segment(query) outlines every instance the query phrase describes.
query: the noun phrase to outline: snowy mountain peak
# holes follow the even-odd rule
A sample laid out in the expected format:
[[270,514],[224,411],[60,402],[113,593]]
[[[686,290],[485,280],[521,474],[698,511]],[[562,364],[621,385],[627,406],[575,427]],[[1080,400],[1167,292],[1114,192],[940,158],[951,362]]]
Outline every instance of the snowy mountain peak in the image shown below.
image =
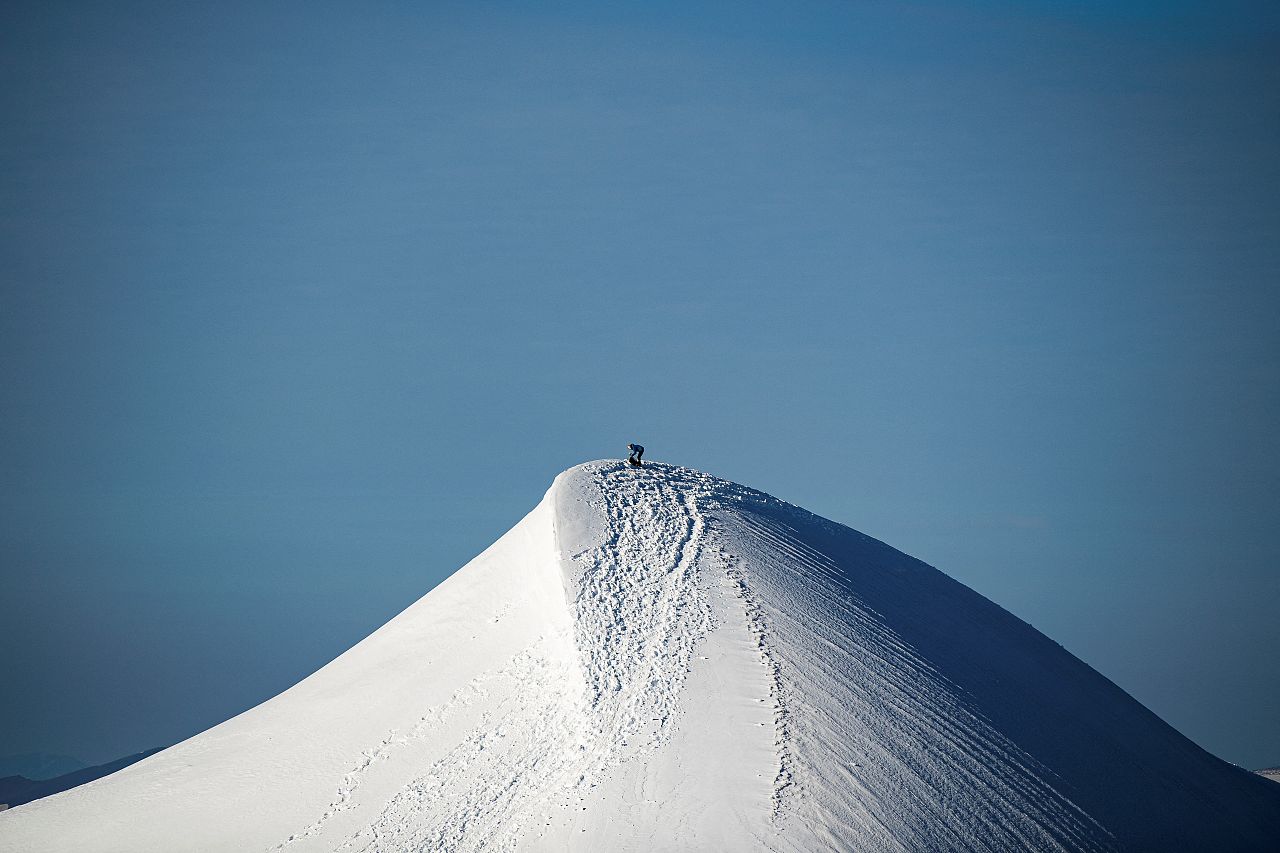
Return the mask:
[[1280,787],[1209,756],[1062,648],[973,591],[887,545],[762,493],[683,467],[598,460],[561,473],[539,506],[489,549],[361,643],[307,679],[255,709],[97,783],[0,814],[0,850],[345,850],[952,850],[1267,849],[1280,832]]

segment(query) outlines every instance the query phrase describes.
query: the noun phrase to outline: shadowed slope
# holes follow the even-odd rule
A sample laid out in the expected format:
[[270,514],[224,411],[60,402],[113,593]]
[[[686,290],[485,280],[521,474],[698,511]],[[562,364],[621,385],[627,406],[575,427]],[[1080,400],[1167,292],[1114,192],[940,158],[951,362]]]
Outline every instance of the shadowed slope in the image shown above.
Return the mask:
[[[765,641],[780,664],[799,783],[859,792],[846,800],[821,801],[797,784],[793,799],[814,825],[838,825],[862,818],[878,844],[914,849],[1046,849],[1051,841],[1067,849],[1265,850],[1280,836],[1280,794],[1253,775],[1207,754],[1105,678],[1021,620],[946,575],[876,540],[750,489],[733,486],[720,493],[715,503],[766,622]],[[844,755],[853,761],[823,762],[822,755]]]

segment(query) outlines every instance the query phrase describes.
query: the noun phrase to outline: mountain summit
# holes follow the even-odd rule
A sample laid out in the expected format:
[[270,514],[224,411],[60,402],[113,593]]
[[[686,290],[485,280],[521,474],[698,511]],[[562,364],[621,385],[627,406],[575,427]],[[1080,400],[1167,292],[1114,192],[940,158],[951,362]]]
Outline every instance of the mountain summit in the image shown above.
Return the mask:
[[559,475],[539,506],[491,547],[365,640],[302,682],[254,709],[107,778],[0,814],[0,851],[216,851],[623,850],[926,851],[1265,850],[1280,838],[1280,786],[1206,754],[1101,675],[1019,619],[944,574],[874,539],[756,491],[682,467],[605,461],[584,464]]

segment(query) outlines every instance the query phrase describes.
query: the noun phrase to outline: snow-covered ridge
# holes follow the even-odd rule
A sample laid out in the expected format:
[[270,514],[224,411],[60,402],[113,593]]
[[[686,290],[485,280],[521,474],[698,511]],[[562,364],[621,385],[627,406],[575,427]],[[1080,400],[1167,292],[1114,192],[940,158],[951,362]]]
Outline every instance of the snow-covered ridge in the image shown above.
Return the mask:
[[0,814],[0,851],[795,850],[1267,850],[1280,835],[1280,787],[1201,751],[1111,683],[1029,626],[945,575],[871,538],[753,490],[682,467],[601,461],[560,474],[540,505],[485,552],[357,646],[291,689],[236,718],[101,781]]

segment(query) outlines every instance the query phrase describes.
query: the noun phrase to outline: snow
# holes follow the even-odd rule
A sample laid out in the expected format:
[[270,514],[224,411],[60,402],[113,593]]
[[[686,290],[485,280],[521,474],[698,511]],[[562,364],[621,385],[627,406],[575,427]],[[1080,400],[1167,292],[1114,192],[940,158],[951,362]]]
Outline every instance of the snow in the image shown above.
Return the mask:
[[499,541],[371,636],[298,685],[232,720],[97,782],[0,814],[0,851],[125,851],[690,850],[1266,850],[1280,832],[1280,786],[1207,755],[1111,683],[1034,629],[947,576],[871,538],[756,491],[688,469],[651,462],[639,469],[603,460],[560,474],[542,502]]

